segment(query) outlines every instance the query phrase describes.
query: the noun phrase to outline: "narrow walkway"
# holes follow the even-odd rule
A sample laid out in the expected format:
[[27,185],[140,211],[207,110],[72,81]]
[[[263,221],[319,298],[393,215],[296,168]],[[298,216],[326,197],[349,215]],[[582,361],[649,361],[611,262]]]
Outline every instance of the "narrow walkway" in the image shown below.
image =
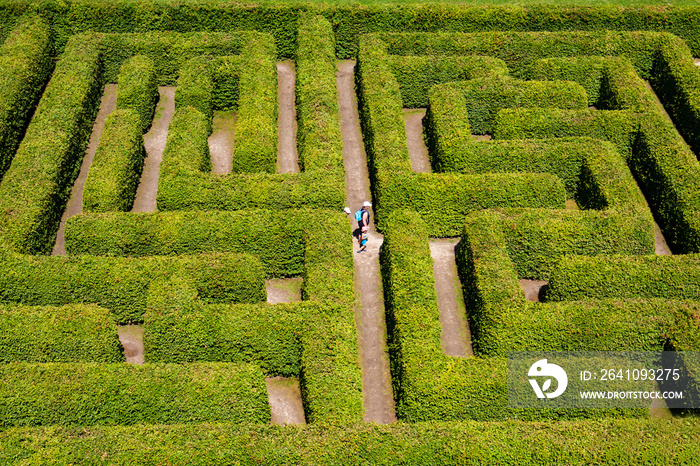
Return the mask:
[[700,66],[700,58],[694,58],[694,63],[696,66]]
[[[364,421],[384,424],[396,421],[395,409],[386,341],[386,329],[382,282],[379,261],[379,252],[383,239],[371,223],[367,251],[359,254],[354,253],[356,299],[359,303],[355,311],[363,384]],[[354,60],[338,62],[337,84],[343,143],[343,153],[346,176],[346,200],[353,212],[359,209],[364,201],[371,200],[368,167],[360,127],[357,100],[354,87]],[[359,246],[354,239],[355,251]]]
[[[266,377],[266,383],[268,394],[268,400],[271,411],[271,424],[281,425],[292,424],[306,424],[305,416],[298,377]],[[281,279],[266,279],[267,300],[269,304],[292,303],[301,301],[301,289],[302,279],[298,277]]]
[[231,173],[232,167],[232,159],[235,142],[235,134],[237,119],[237,113],[232,111],[214,111],[212,123],[212,133],[208,139],[212,169],[212,172],[216,174],[226,174]]
[[124,325],[122,326],[118,326],[118,331],[119,339],[123,347],[126,362],[133,364],[140,365],[144,364],[143,326],[139,325]]
[[423,119],[426,113],[426,109],[411,109],[403,108],[403,114],[407,143],[413,171],[417,173],[431,173],[431,168],[429,154],[423,135]]
[[458,275],[455,254],[455,249],[460,239],[447,239],[435,239],[430,241],[430,247],[434,273],[441,327],[442,327],[441,339],[443,351],[449,356],[458,357],[464,357],[473,356],[470,331],[466,317],[466,311],[461,284]]
[[83,159],[80,172],[72,188],[71,195],[61,219],[54,248],[51,255],[66,255],[65,244],[65,228],[68,218],[78,214],[82,212],[83,202],[83,192],[90,168],[96,153],[107,116],[114,110],[116,104],[117,84],[107,84],[102,95],[100,106],[85,155]]
[[295,68],[294,61],[277,62],[278,78],[278,140],[277,173],[296,173],[300,172],[296,142],[297,129],[295,95]]
[[159,87],[160,98],[157,106],[155,116],[151,128],[144,136],[144,143],[147,155],[144,163],[141,181],[137,190],[132,212],[153,212],[157,210],[156,199],[159,175],[159,168],[167,138],[168,128],[175,111],[175,87]]

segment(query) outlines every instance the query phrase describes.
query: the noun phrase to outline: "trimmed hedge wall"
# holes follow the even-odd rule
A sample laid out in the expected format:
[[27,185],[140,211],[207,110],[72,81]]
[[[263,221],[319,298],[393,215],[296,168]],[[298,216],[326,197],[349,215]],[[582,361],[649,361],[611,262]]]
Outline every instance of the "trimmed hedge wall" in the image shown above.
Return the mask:
[[416,108],[427,107],[429,90],[435,85],[447,82],[469,80],[479,78],[508,75],[508,68],[502,60],[491,57],[473,56],[460,57],[446,56],[402,56],[388,55],[387,60],[391,71],[399,85],[399,89],[402,100],[402,106],[406,108]]
[[0,365],[3,383],[0,387],[0,427],[55,425],[82,426],[212,422],[251,423],[268,423],[270,418],[267,392],[263,372],[258,366],[247,364],[135,365],[127,364],[32,364],[13,363]]
[[19,362],[97,362],[108,363],[124,362],[124,357],[114,321],[107,309],[92,305],[74,305],[59,307],[43,307],[15,305],[0,305],[0,363]]
[[151,213],[113,213],[96,215],[84,214],[71,217],[68,221],[66,231],[66,245],[69,255],[84,254],[120,256],[140,256],[194,254],[208,252],[248,253],[258,257],[268,277],[279,277],[299,275],[303,270],[305,224],[312,226],[324,218],[338,215],[329,211],[287,211],[248,210],[239,212],[173,212]]
[[[386,45],[377,36],[364,36],[362,40],[358,59],[359,71],[357,75],[363,134],[369,160],[375,204],[374,208],[379,227],[383,229],[386,217],[394,210],[410,208],[424,216],[430,227],[430,234],[436,236],[457,236],[461,231],[463,219],[469,212],[487,207],[564,207],[565,191],[560,180],[553,176],[538,174],[505,174],[470,176],[452,175],[429,175],[412,173],[406,140],[399,86],[389,66]],[[575,86],[581,103],[585,104],[585,96],[580,86]]]
[[[149,296],[149,308],[145,315],[144,352],[148,363],[157,362],[177,363],[199,361],[232,362],[236,363],[249,362],[258,364],[267,376],[280,375],[290,377],[299,375],[301,351],[299,337],[302,331],[300,305],[236,305],[232,306],[216,305],[198,305],[194,299],[189,302],[180,302],[171,307]],[[160,293],[174,293],[166,287]]]
[[119,72],[116,105],[116,109],[130,109],[136,112],[139,117],[141,131],[145,134],[151,125],[157,102],[159,98],[157,77],[154,63],[152,59],[144,55],[135,55],[123,63]]
[[85,36],[76,36],[66,48],[40,101],[24,138],[0,187],[0,234],[5,248],[25,253],[47,253],[51,251],[62,214],[74,181],[78,173],[98,107],[103,86],[99,50],[96,44],[90,43]]
[[[206,118],[197,117],[190,112],[187,117],[177,118],[170,125],[168,146],[163,161],[158,193],[158,207],[160,211],[181,210],[238,210],[254,208],[280,209],[317,208],[342,209],[345,201],[344,174],[335,81],[335,59],[330,55],[333,45],[332,30],[327,22],[312,18],[305,21],[300,44],[297,83],[300,163],[305,172],[300,174],[241,174],[220,176],[204,172],[209,168],[208,133],[202,128]],[[233,158],[248,168],[234,168],[234,172],[274,172],[276,164],[276,69],[269,43],[261,41],[248,44],[239,61],[240,88],[235,91],[241,95],[236,131],[236,141]],[[261,129],[274,135],[274,142],[267,146],[259,141],[272,141],[271,137],[258,134]],[[266,162],[252,162],[262,149]],[[258,121],[261,113],[267,113],[268,124]],[[266,71],[266,77],[260,85],[261,68]]]
[[232,173],[275,173],[277,156],[277,75],[274,43],[269,35],[252,36],[244,46],[241,55],[241,66],[239,86],[238,118],[236,126],[236,136],[232,164]]
[[185,34],[177,32],[159,32],[143,30],[137,33],[92,34],[92,40],[100,42],[103,53],[105,65],[105,75],[108,82],[117,82],[117,77],[123,63],[132,57],[138,55],[145,55],[154,61],[158,85],[175,85],[182,67],[188,60],[202,56],[227,56],[240,54],[245,44],[253,38],[265,37],[267,35],[254,32],[234,32],[230,33],[194,32]]
[[153,280],[174,275],[189,277],[204,303],[219,303],[232,302],[253,303],[265,301],[264,275],[261,265],[256,258],[246,255],[205,255],[176,257],[119,258],[84,256],[72,257],[40,257],[18,256],[4,254],[0,257],[3,273],[0,277],[0,302],[33,305],[61,305],[75,303],[95,303],[111,310],[116,323],[142,322],[148,288]]
[[9,166],[21,141],[30,118],[53,68],[53,47],[48,24],[38,17],[29,16],[20,20],[0,48],[0,181]]
[[678,256],[649,256],[635,257],[615,256],[603,257],[563,256],[553,271],[546,299],[553,301],[565,301],[586,299],[617,298],[653,298],[676,299],[697,299],[700,294],[700,256],[694,254]]
[[[298,48],[296,52],[296,84],[295,91],[297,103],[297,118],[298,122],[297,141],[300,169],[309,173],[323,173],[312,183],[317,183],[324,179],[333,179],[333,184],[342,190],[344,197],[345,175],[343,160],[343,143],[339,124],[340,120],[336,79],[335,40],[331,24],[321,17],[305,16],[300,19],[298,37]],[[328,192],[329,187],[319,186],[320,190]]]
[[[381,258],[387,309],[387,323],[394,395],[397,402],[397,414],[400,419],[412,422],[453,419],[497,420],[506,419],[545,419],[618,416],[646,416],[648,412],[629,410],[559,410],[513,409],[508,407],[507,396],[508,389],[506,360],[501,358],[452,358],[443,354],[440,337],[442,332],[433,275],[433,265],[428,244],[428,226],[414,213],[396,211],[390,217],[386,228]],[[548,336],[546,332],[533,325],[532,332],[539,330]],[[524,306],[519,306],[518,311],[528,314]],[[548,343],[556,347],[557,341]],[[525,301],[521,291],[520,301]],[[636,327],[626,334],[634,333]],[[571,340],[577,341],[575,334]],[[560,324],[561,319],[554,321]]]
[[128,211],[132,208],[146,155],[143,141],[141,120],[135,110],[116,110],[107,117],[97,150],[86,181],[83,196],[83,211],[90,212]]
[[211,123],[213,116],[213,96],[214,82],[212,74],[212,67],[210,61],[204,57],[197,57],[191,59],[184,63],[180,70],[175,95],[175,108],[178,109],[189,107],[196,109],[204,115],[205,121],[209,122],[209,134],[211,131]]
[[[238,426],[230,424],[193,424],[187,425],[71,428],[66,427],[20,428],[0,432],[0,440],[5,446],[0,453],[0,460],[9,463],[22,459],[28,462],[49,458],[58,463],[100,462],[104,456],[116,464],[153,462],[155,458],[164,463],[175,465],[210,465],[217,462],[247,465],[271,465],[301,463],[312,465],[393,465],[400,461],[410,464],[458,464],[462,465],[503,464],[519,464],[525,466],[559,465],[656,464],[692,464],[700,453],[697,438],[700,434],[700,424],[691,420],[671,419],[648,419],[529,423],[520,421],[498,422],[434,422],[417,424],[397,423],[388,425],[366,424],[348,427],[307,426],[303,430],[276,426]],[[198,447],[193,455],[193,445]]]
[[431,94],[445,92],[442,88],[448,86],[457,90],[463,94],[453,106],[465,106],[473,134],[485,134],[494,132],[494,120],[497,112],[501,109],[507,108],[530,107],[570,109],[583,109],[587,107],[587,96],[585,90],[576,83],[568,81],[522,81],[513,79],[507,76],[477,79],[463,82],[445,84],[431,89]]
[[639,122],[638,115],[627,111],[590,110],[570,110],[527,108],[507,109],[499,111],[496,117],[494,135],[494,139],[520,139],[570,137],[589,137],[612,142],[625,160],[630,158],[635,137]]

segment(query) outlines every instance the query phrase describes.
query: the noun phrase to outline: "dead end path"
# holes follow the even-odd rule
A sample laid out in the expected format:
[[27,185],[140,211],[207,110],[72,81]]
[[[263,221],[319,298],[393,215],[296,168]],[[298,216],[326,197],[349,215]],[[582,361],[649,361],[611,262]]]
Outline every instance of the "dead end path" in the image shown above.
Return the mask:
[[132,212],[153,212],[157,210],[156,198],[159,178],[159,168],[167,140],[168,128],[175,112],[175,86],[159,87],[160,98],[156,108],[155,116],[151,128],[144,136],[144,143],[147,155],[144,164],[140,183],[137,189]]
[[100,105],[96,119],[93,125],[92,133],[82,163],[80,172],[72,188],[71,195],[61,219],[53,251],[51,255],[66,255],[65,244],[65,230],[67,219],[82,212],[83,202],[83,193],[89,170],[94,159],[105,124],[105,120],[114,109],[116,105],[117,84],[107,84],[104,89]]

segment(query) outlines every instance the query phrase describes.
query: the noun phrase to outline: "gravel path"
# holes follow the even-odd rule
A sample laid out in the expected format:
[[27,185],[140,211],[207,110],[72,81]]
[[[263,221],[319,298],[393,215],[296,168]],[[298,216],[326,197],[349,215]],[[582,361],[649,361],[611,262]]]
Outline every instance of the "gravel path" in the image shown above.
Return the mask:
[[[363,381],[364,421],[383,424],[397,421],[395,411],[386,341],[386,329],[382,282],[379,261],[379,250],[383,240],[382,236],[376,232],[372,223],[366,251],[360,254],[354,253],[356,299],[360,305],[356,307],[355,314]],[[346,196],[347,202],[353,212],[359,209],[364,201],[370,199],[370,189],[367,159],[362,141],[356,95],[354,87],[354,61],[341,61],[338,65],[337,82],[343,144],[344,165],[346,172]],[[355,251],[359,246],[354,239]],[[352,227],[356,227],[353,218]]]
[[292,277],[294,278],[274,279],[270,279],[266,280],[267,303],[272,304],[297,302],[301,302],[301,290],[302,278],[298,277]]
[[271,412],[271,424],[283,425],[290,424],[294,424],[301,425],[306,424],[305,415],[301,398],[301,393],[298,379],[278,376],[273,378],[266,378],[266,382]]
[[175,111],[175,86],[159,87],[160,99],[156,108],[156,113],[151,128],[144,136],[144,142],[147,156],[144,163],[141,181],[137,190],[132,212],[153,212],[157,210],[156,198],[158,185],[159,168],[167,138],[168,128]]
[[278,78],[278,140],[277,173],[297,173],[300,171],[299,166],[296,140],[297,130],[295,96],[295,66],[293,61],[277,62]]
[[83,193],[89,170],[95,156],[104,127],[107,116],[114,110],[116,104],[117,84],[107,84],[102,95],[100,107],[95,121],[87,149],[83,159],[80,172],[73,186],[70,197],[60,223],[55,245],[51,255],[66,255],[65,244],[65,228],[68,218],[78,214],[82,212],[83,200]]
[[474,356],[471,344],[471,336],[466,317],[466,312],[461,285],[458,275],[455,257],[455,249],[460,239],[447,239],[435,239],[430,241],[430,248],[433,261],[433,266],[440,319],[442,330],[441,339],[443,351],[449,356],[458,357]]
[[426,113],[426,109],[403,109],[403,115],[405,126],[405,130],[407,137],[407,143],[413,171],[417,173],[431,173],[431,168],[429,154],[423,135],[423,119]]

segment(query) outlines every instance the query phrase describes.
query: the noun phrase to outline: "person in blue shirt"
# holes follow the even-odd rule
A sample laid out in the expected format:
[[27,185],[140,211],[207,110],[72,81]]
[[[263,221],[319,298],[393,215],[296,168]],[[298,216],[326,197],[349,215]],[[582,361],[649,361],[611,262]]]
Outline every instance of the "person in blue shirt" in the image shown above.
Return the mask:
[[372,205],[369,201],[365,201],[362,208],[357,212],[356,211],[355,217],[358,222],[358,226],[359,232],[358,237],[358,241],[360,245],[360,249],[356,253],[360,253],[366,250],[369,226],[370,219],[369,210]]

